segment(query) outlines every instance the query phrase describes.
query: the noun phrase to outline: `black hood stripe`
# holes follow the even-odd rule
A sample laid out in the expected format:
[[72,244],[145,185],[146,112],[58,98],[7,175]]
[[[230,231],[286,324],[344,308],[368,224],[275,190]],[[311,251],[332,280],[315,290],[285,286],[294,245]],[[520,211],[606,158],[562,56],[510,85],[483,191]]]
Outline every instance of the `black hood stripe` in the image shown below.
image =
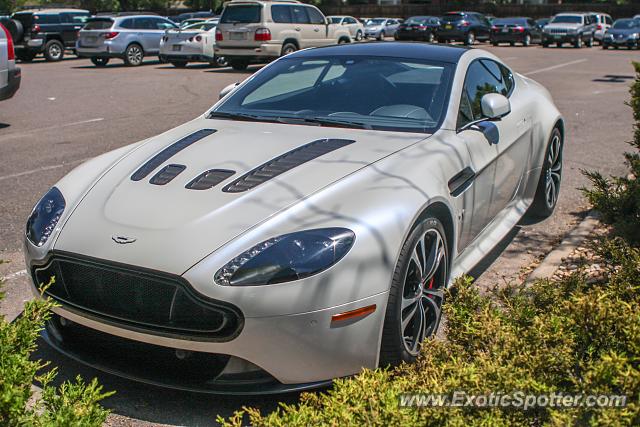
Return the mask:
[[189,189],[198,190],[206,190],[211,188],[217,185],[225,180],[235,174],[235,171],[219,169],[212,169],[202,173],[187,184],[185,188]]
[[277,176],[302,164],[355,142],[354,140],[338,139],[320,139],[312,142],[288,152],[267,162],[247,173],[223,188],[223,192],[236,193],[247,191]]
[[214,129],[201,129],[177,141],[164,149],[151,158],[143,165],[131,176],[131,180],[136,181],[140,181],[146,177],[158,167],[179,152],[196,142],[216,132]]

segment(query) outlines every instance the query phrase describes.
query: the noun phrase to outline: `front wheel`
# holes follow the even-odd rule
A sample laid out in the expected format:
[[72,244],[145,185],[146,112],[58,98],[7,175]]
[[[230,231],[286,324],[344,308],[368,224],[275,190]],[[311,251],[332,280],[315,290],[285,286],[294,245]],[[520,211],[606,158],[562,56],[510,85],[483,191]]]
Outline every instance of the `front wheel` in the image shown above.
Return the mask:
[[402,362],[414,362],[425,339],[436,333],[440,322],[444,292],[448,279],[448,267],[449,253],[443,225],[436,217],[427,217],[415,227],[403,245],[393,276],[388,301],[383,329],[380,358],[380,366],[396,365]]
[[140,66],[143,62],[144,56],[144,52],[141,46],[137,44],[130,44],[125,51],[124,61],[127,66]]
[[185,68],[187,65],[187,61],[170,61],[173,66],[177,68]]
[[92,57],[91,60],[92,63],[97,67],[103,67],[107,65],[109,61],[109,58]]
[[594,41],[593,37],[591,37],[587,40],[586,45],[586,46],[590,48],[593,47],[594,43]]
[[381,31],[378,36],[377,39],[379,41],[380,41],[384,40],[385,36],[385,32],[383,31]]
[[363,39],[363,35],[362,31],[358,30],[355,36],[355,40],[357,41],[361,41]]
[[527,35],[525,35],[523,42],[523,46],[527,47],[530,46],[531,42],[531,37],[528,33]]
[[471,45],[473,45],[475,42],[475,35],[473,31],[469,31],[465,39],[464,44],[468,46]]
[[578,36],[575,42],[574,43],[574,48],[582,48],[583,44],[583,41],[581,36]]
[[557,203],[560,190],[560,186],[562,177],[563,157],[563,141],[561,132],[558,128],[554,128],[550,137],[546,150],[542,169],[534,199],[528,213],[534,217],[543,218],[550,216],[553,212]]
[[46,43],[44,50],[44,55],[46,60],[49,61],[54,62],[62,60],[64,56],[64,46],[60,41],[56,40],[51,40]]
[[433,33],[434,32],[429,32],[427,36],[426,41],[428,43],[434,43],[435,41],[435,37]]

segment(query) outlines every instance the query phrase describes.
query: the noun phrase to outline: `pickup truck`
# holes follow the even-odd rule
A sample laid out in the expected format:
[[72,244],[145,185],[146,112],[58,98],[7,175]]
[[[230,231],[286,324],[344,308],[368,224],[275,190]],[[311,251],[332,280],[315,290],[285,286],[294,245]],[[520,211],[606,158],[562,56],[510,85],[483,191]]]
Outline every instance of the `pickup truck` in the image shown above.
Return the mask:
[[235,70],[245,70],[250,63],[259,62],[266,62],[300,49],[351,42],[352,38],[348,28],[338,24],[334,24],[323,15],[321,11],[314,6],[291,0],[264,1],[260,0],[232,0],[225,5],[216,32],[216,41],[215,56],[224,56]]

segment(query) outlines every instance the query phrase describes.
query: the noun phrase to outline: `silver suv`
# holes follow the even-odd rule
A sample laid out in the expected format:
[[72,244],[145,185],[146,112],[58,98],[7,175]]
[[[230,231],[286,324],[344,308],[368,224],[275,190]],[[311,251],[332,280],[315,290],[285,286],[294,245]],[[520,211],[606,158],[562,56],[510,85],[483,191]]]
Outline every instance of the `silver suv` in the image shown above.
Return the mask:
[[176,24],[165,18],[153,15],[137,15],[133,16],[111,17],[98,17],[90,19],[80,32],[76,47],[78,56],[87,57],[97,66],[105,66],[111,58],[118,58],[124,60],[125,64],[131,66],[137,66],[141,65],[145,56],[154,56],[159,54],[160,42],[166,30],[179,28]]
[[314,6],[291,0],[266,1],[262,0],[233,0],[226,3],[216,31],[216,43],[215,54],[226,58],[232,67],[237,70],[244,70],[250,62],[264,62],[293,52],[299,49],[342,43],[352,42],[352,37],[347,27],[330,21]]
[[8,30],[0,23],[0,101],[11,98],[16,92],[20,86],[21,76],[20,68],[16,67],[15,62],[15,53],[12,38]]
[[594,42],[594,36],[596,29],[596,19],[591,13],[562,13],[554,16],[550,22],[543,28],[542,46],[547,47],[554,42],[559,48],[565,43],[570,43],[576,48],[581,48],[585,43],[587,47],[592,47]]

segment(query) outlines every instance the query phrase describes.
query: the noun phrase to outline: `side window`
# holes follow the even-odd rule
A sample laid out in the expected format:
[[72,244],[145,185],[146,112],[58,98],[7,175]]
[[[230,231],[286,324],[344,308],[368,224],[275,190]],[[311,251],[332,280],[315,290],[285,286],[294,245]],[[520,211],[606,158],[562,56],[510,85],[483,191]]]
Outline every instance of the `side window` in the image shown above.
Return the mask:
[[174,24],[167,21],[163,19],[155,18],[157,19],[153,19],[155,25],[155,29],[161,30],[165,30],[175,28],[177,27]]
[[527,19],[527,22],[528,26],[532,27],[536,27],[536,24],[534,20],[532,19]]
[[309,20],[311,24],[324,24],[325,22],[325,17],[322,15],[323,14],[313,7],[304,7],[307,11],[309,18]]
[[607,25],[612,25],[613,22],[611,17],[609,16],[605,16],[605,21]]
[[299,6],[295,5],[297,6],[291,6],[292,19],[293,23],[306,24],[310,23],[309,22],[309,18],[305,10],[306,8],[303,6]]
[[42,15],[38,15],[34,16],[35,22],[38,24],[58,24],[60,23],[60,19],[59,15],[48,14],[44,14]]
[[457,127],[459,128],[471,122],[482,118],[481,103],[481,99],[485,94],[494,93],[499,93],[504,95],[508,95],[508,90],[500,67],[496,62],[489,60],[476,60],[470,66],[467,71],[459,110]]
[[276,23],[292,23],[291,11],[291,7],[287,5],[272,5],[271,10],[272,20]]
[[351,18],[350,17],[346,18],[347,25],[348,24],[355,24],[356,22],[354,18]]
[[120,28],[129,29],[134,29],[135,27],[134,19],[127,19],[120,22],[119,26]]
[[499,64],[499,65],[504,82],[505,86],[507,90],[507,95],[505,96],[509,97],[511,94],[513,90],[515,84],[515,80],[514,79],[513,74],[510,69],[505,66],[501,64]]

